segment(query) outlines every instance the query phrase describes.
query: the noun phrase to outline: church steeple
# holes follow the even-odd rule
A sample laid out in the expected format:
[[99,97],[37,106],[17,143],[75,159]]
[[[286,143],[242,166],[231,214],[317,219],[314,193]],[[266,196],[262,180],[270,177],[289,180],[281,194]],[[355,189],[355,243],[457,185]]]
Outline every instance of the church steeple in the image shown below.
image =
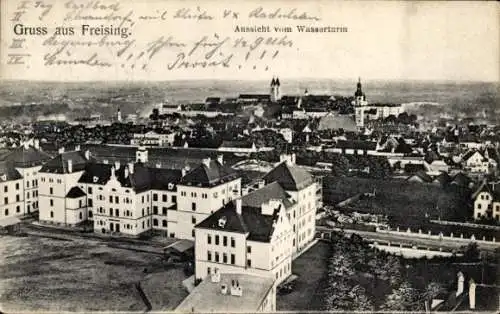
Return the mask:
[[364,93],[362,91],[362,86],[360,77],[358,77],[357,89],[355,93],[355,97],[363,97],[364,95]]
[[271,86],[270,93],[270,98],[272,102],[275,102],[279,100],[281,96],[280,95],[280,83],[279,78],[275,77],[273,77],[273,78],[270,85]]

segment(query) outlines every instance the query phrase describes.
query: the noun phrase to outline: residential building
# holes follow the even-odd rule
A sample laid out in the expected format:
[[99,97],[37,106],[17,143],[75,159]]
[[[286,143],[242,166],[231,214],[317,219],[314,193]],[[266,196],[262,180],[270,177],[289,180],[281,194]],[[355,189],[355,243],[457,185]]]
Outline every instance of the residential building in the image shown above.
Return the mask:
[[160,133],[153,130],[143,133],[134,133],[131,141],[131,145],[150,146],[170,146],[174,144],[175,133],[171,132],[162,132]]
[[276,289],[274,288],[272,278],[242,273],[220,274],[215,268],[209,280],[205,280],[195,287],[187,297],[176,307],[175,311],[182,312],[209,312],[226,313],[245,312],[249,313],[262,312],[272,312],[276,311]]
[[483,218],[492,219],[496,220],[500,222],[500,182],[489,182],[484,181],[473,195],[472,197],[474,201],[474,219],[479,219]]
[[470,150],[462,156],[462,162],[465,170],[476,173],[482,173],[486,174],[495,171],[497,167],[497,163],[493,158],[488,158],[483,154],[479,151],[475,150]]

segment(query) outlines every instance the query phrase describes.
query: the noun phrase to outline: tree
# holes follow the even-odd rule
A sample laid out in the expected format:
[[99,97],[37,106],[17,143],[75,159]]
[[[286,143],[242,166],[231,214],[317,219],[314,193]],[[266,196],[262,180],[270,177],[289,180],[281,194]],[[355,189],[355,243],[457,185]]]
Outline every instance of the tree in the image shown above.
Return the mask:
[[463,254],[463,258],[468,261],[476,261],[478,260],[480,256],[480,252],[478,248],[478,246],[476,242],[470,242],[465,248],[465,250]]
[[345,176],[348,174],[349,168],[349,161],[345,156],[338,154],[337,156],[332,159],[332,174],[336,176]]
[[421,311],[425,309],[425,303],[420,299],[420,295],[417,290],[412,287],[406,280],[400,284],[398,288],[393,289],[392,293],[387,296],[385,302],[382,306],[382,310],[397,311]]

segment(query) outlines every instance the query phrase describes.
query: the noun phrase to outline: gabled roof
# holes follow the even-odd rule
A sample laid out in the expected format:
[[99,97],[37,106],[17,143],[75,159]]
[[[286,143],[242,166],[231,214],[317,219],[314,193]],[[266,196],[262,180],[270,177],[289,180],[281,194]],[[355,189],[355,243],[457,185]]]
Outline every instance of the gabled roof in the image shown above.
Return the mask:
[[496,202],[500,202],[500,184],[495,184],[495,186],[494,186],[490,183],[488,183],[484,180],[476,191],[472,196],[472,199],[476,199],[480,192],[485,192],[489,193],[492,197],[492,201]]
[[461,173],[456,174],[453,179],[451,183],[454,184],[464,187],[467,187],[472,180],[466,175],[464,173],[460,172]]
[[423,171],[419,171],[417,172],[406,179],[408,181],[412,179],[413,178],[417,178],[421,180],[423,182],[428,183],[432,182],[432,177],[431,177],[426,173]]
[[77,198],[85,196],[86,194],[82,189],[76,186],[72,188],[71,188],[67,194],[66,197],[69,198]]
[[111,168],[114,167],[110,164],[94,163],[87,164],[84,172],[78,181],[79,183],[104,185],[108,182],[111,175]]
[[83,152],[79,151],[71,151],[69,152],[65,152],[58,155],[43,165],[40,172],[49,173],[57,173],[59,174],[68,173],[68,161],[71,160],[72,162],[72,171],[75,172],[83,171],[88,161],[85,157]]
[[272,182],[259,189],[252,192],[242,197],[242,203],[244,207],[260,208],[262,204],[268,202],[273,199],[277,199],[281,200],[286,208],[289,208],[294,204],[290,201],[290,197],[287,193],[281,186],[278,182]]
[[187,185],[196,185],[208,187],[209,186],[214,186],[226,182],[234,180],[238,178],[238,174],[234,170],[229,167],[222,165],[216,160],[210,159],[207,163],[203,162],[200,165],[189,172],[180,180],[180,184]]
[[466,161],[468,160],[477,153],[483,158],[481,159],[486,159],[482,153],[478,151],[474,150],[468,150],[470,151],[466,152],[462,158],[462,160]]
[[[236,206],[234,202],[230,202],[220,209],[212,214],[196,226],[200,228],[230,232],[243,233],[248,233],[247,240],[262,242],[270,242],[274,229],[273,223],[278,217],[280,209],[279,207],[275,209],[272,215],[263,215],[260,208],[242,206],[242,213],[238,214],[236,211]],[[226,221],[222,227],[219,223],[221,219]]]
[[0,162],[0,182],[16,180],[22,179],[22,177],[20,173],[15,169],[13,162],[12,162],[2,161],[4,162]]
[[296,166],[289,166],[286,162],[282,162],[277,166],[265,175],[263,179],[264,179],[267,185],[273,182],[277,182],[287,191],[297,191],[302,189],[308,186],[313,183],[313,177],[306,171]]
[[451,177],[446,172],[442,172],[434,178],[433,182],[440,183],[438,184],[444,185],[448,184],[451,180]]
[[23,168],[28,167],[39,166],[50,159],[52,159],[50,155],[40,150],[30,146],[31,147],[25,148],[23,145],[17,148],[6,154],[1,157],[0,156],[1,160],[9,161],[13,162],[15,167]]

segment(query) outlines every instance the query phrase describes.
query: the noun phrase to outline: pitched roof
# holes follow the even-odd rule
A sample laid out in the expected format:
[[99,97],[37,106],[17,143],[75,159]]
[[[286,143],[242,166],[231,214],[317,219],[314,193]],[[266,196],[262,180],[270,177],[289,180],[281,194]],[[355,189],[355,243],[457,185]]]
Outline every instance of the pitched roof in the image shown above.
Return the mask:
[[306,171],[296,166],[289,166],[286,162],[282,162],[277,166],[265,175],[263,179],[264,179],[267,185],[273,182],[278,182],[285,190],[290,191],[297,191],[302,189],[308,186],[313,183],[313,177]]
[[9,181],[22,179],[22,177],[20,173],[15,169],[13,162],[2,161],[1,163],[0,161],[0,182],[5,181]]
[[52,159],[50,155],[40,150],[30,146],[30,147],[26,148],[23,146],[21,146],[0,157],[1,160],[10,161],[14,162],[15,167],[19,167],[21,168],[28,167],[39,166],[50,159]]
[[[280,208],[275,209],[272,215],[266,215],[262,214],[261,208],[242,206],[241,214],[237,214],[235,202],[231,202],[212,214],[196,226],[196,227],[214,230],[241,233],[248,233],[247,240],[262,242],[269,242],[274,230],[273,222],[278,218]],[[225,220],[225,224],[222,227],[219,223],[220,219]]]
[[440,183],[442,185],[444,185],[450,182],[451,178],[448,174],[448,173],[442,171],[441,173],[434,178],[433,182]]
[[72,188],[71,188],[67,194],[66,197],[69,198],[78,198],[86,195],[86,193],[80,188],[76,186]]
[[262,204],[268,202],[272,199],[277,199],[281,200],[286,208],[290,208],[293,204],[291,200],[290,202],[290,197],[287,193],[281,186],[278,182],[273,182],[266,185],[262,188],[254,191],[242,197],[242,203],[244,207],[260,208]]
[[226,182],[231,181],[239,177],[237,173],[231,168],[221,164],[216,160],[211,159],[206,162],[204,162],[186,174],[180,181],[181,184],[186,185],[214,186]]
[[466,175],[464,173],[460,172],[459,173],[455,175],[452,181],[452,184],[455,184],[460,186],[467,187],[472,180]]
[[418,178],[423,182],[428,183],[432,182],[432,177],[431,177],[426,173],[423,171],[419,171],[414,174],[410,176],[406,179],[408,181],[412,179],[413,178]]
[[42,166],[40,172],[51,173],[68,173],[68,161],[71,160],[72,162],[72,171],[74,172],[83,171],[88,161],[85,157],[83,152],[79,151],[72,151],[66,152],[60,154],[53,158]]

